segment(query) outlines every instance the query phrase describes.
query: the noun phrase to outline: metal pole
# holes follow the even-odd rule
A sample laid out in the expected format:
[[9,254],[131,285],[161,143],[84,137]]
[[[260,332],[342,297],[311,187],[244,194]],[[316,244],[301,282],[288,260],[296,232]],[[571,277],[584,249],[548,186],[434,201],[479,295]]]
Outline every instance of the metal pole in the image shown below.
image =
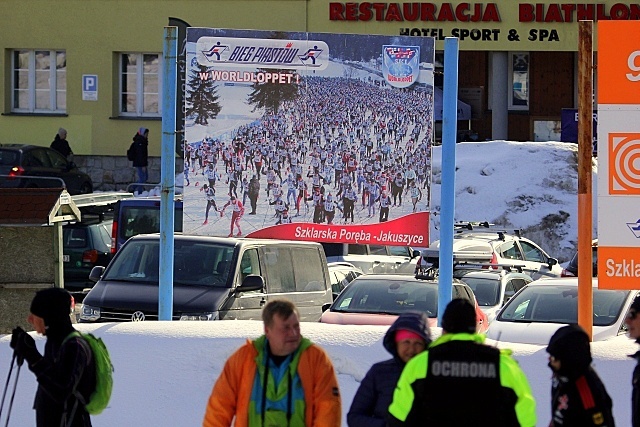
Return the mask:
[[158,320],[172,320],[173,308],[173,288],[174,242],[173,232],[174,228],[175,166],[176,92],[177,70],[177,27],[164,27],[163,57],[163,81],[161,175],[160,231],[159,286]]
[[453,268],[453,234],[455,203],[455,173],[456,155],[455,148],[457,133],[457,103],[458,81],[458,39],[453,37],[446,37],[444,45],[444,81],[443,104],[442,173],[441,198],[441,216],[439,262],[438,295],[438,324],[442,325],[442,315],[445,308],[452,299]]
[[578,70],[578,229],[578,323],[592,339],[593,324],[592,252],[591,244],[593,235],[592,230],[592,183],[593,117],[593,95],[592,82],[593,78],[592,21],[579,21]]

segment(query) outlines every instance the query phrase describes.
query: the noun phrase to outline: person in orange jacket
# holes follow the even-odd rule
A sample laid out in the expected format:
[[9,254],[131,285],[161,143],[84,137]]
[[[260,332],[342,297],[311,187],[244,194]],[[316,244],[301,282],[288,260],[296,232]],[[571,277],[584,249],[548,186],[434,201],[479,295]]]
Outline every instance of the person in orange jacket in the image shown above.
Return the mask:
[[339,427],[341,423],[341,402],[337,380],[332,363],[325,351],[300,334],[299,312],[294,304],[286,300],[272,300],[263,308],[264,335],[255,340],[249,340],[228,359],[214,386],[208,402],[203,423],[204,427],[229,427],[235,422],[235,427],[289,426],[294,427]]

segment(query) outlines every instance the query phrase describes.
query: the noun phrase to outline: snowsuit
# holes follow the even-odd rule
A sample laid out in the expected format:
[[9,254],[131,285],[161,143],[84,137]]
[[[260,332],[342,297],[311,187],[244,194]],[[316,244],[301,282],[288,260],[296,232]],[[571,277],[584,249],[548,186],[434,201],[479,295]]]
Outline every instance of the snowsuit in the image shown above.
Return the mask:
[[[388,427],[425,425],[444,426],[472,426],[476,427],[513,426],[531,427],[536,425],[535,401],[526,377],[508,350],[501,350],[484,344],[484,335],[466,333],[449,333],[443,335],[431,344],[428,350],[417,355],[407,363],[395,389],[393,401],[389,408]],[[461,411],[461,401],[464,407]]]
[[398,355],[395,340],[396,330],[401,329],[411,331],[421,336],[428,345],[431,341],[426,317],[420,314],[407,312],[403,314],[390,326],[383,339],[383,346],[393,357],[388,360],[374,364],[369,370],[362,381],[354,397],[347,416],[348,427],[385,427],[388,409],[393,399],[393,392],[405,365]]
[[[264,373],[264,366],[257,366],[257,360],[264,361],[264,344],[267,339],[263,336],[254,341],[249,340],[228,359],[219,378],[216,382],[208,402],[202,427],[229,427],[235,419],[235,427],[252,427],[252,418],[262,416],[261,405],[257,404],[264,390],[256,390],[256,384],[262,389],[258,373]],[[290,363],[297,357],[297,367],[290,384],[295,384],[297,377],[302,388],[304,399],[301,403],[297,394],[290,397],[298,404],[292,409],[291,426],[297,425],[301,413],[296,411],[303,411],[304,427],[339,427],[341,420],[341,405],[335,371],[328,356],[322,349],[303,338],[300,347],[294,354]],[[254,425],[263,425],[259,421]],[[287,394],[293,390],[288,389]]]

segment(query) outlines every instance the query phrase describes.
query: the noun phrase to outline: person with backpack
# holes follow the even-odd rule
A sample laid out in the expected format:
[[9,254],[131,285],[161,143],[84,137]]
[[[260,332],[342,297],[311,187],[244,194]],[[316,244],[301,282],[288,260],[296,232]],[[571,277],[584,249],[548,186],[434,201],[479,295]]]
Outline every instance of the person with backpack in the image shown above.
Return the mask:
[[13,348],[19,364],[24,360],[36,377],[38,384],[34,405],[37,427],[91,427],[90,414],[84,404],[89,401],[97,386],[96,363],[90,344],[73,328],[70,317],[71,303],[72,299],[68,291],[60,288],[48,288],[37,292],[31,303],[30,312],[27,320],[39,334],[47,336],[43,355],[38,351],[34,338],[18,326],[13,331],[10,346]]
[[[136,168],[137,176],[137,183],[142,184],[146,183],[148,179],[148,172],[147,168],[148,164],[148,141],[149,129],[142,127],[140,127],[138,131],[133,137],[133,141],[127,153],[129,160],[133,162],[133,167]],[[139,185],[136,192],[141,193],[144,189],[144,185]]]

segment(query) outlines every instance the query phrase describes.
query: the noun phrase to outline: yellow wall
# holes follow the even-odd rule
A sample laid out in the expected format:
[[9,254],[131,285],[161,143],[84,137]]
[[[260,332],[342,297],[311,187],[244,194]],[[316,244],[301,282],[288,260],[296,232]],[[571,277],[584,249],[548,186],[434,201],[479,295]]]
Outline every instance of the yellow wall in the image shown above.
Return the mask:
[[[22,142],[48,146],[60,126],[68,129],[70,142],[76,154],[97,155],[124,155],[133,135],[141,125],[150,128],[150,155],[160,155],[161,123],[159,119],[117,119],[118,72],[117,68],[118,52],[163,52],[163,29],[170,17],[180,18],[195,27],[226,28],[398,35],[402,28],[434,28],[447,37],[455,28],[500,30],[499,40],[488,42],[464,40],[460,42],[460,50],[558,51],[577,50],[577,22],[521,23],[518,19],[518,5],[525,2],[501,0],[494,3],[499,10],[501,22],[431,22],[335,21],[329,20],[330,0],[281,0],[277,1],[255,0],[155,0],[0,0],[0,9],[3,13],[3,23],[0,27],[0,46],[3,51],[0,73],[0,113],[0,142]],[[65,49],[67,59],[67,116],[59,117],[10,115],[10,50],[20,48]],[[98,74],[98,101],[82,101],[81,81],[83,74]],[[556,30],[561,41],[529,42],[526,35],[530,29]],[[519,41],[508,40],[507,34],[513,28],[520,34]],[[617,2],[608,0],[601,2],[607,10]],[[437,41],[436,48],[442,49],[443,41]],[[537,0],[548,6],[554,2]]]

